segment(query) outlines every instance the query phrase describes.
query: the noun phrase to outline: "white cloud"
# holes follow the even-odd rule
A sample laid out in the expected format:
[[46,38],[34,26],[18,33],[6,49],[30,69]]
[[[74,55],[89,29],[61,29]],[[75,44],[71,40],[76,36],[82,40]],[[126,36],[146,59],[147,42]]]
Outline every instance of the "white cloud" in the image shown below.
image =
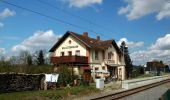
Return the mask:
[[153,45],[149,48],[151,49],[160,50],[170,50],[170,34],[166,34],[164,37],[158,38],[155,44],[151,44]]
[[170,50],[152,50],[146,49],[148,50],[138,51],[134,52],[130,54],[131,58],[135,65],[136,64],[143,64],[149,61],[158,60],[158,61],[162,60],[162,61],[166,62],[170,61]]
[[140,64],[144,62],[155,60],[164,60],[162,61],[166,62],[170,61],[170,34],[166,34],[165,36],[157,39],[156,42],[149,47],[148,48],[148,49],[142,51],[138,51],[131,53],[131,58],[134,62],[136,64]]
[[138,19],[149,14],[155,13],[157,14],[156,16],[157,20],[161,20],[161,19],[170,17],[170,0],[126,0],[124,1],[128,4],[125,6],[120,8],[120,11],[119,9],[118,14],[126,14],[126,17],[130,20]]
[[140,47],[144,45],[144,42],[138,42],[128,41],[127,38],[122,38],[117,42],[119,47],[124,40],[126,44],[129,48]]
[[170,17],[170,0],[169,3],[168,3],[161,9],[164,9],[160,11],[156,17],[158,20],[162,20],[161,19]]
[[121,7],[119,11],[118,10],[118,14],[124,14],[128,12],[129,12],[130,8],[131,10],[130,5],[125,6],[127,7]]
[[41,50],[39,49],[44,49],[49,50],[57,41],[60,36],[55,35],[53,31],[51,30],[49,30],[45,32],[39,31],[34,33],[33,36],[31,36],[26,39],[22,42],[12,47],[12,51],[15,52],[23,51],[24,50],[28,50],[32,52],[32,51]]
[[90,6],[96,4],[100,4],[104,1],[102,0],[61,0],[70,4],[68,5],[71,7],[75,7],[80,8]]
[[2,18],[2,19],[10,16],[14,16],[16,14],[15,11],[13,11],[7,8],[6,8],[1,12],[0,13],[0,18]]
[[1,29],[4,25],[4,24],[0,22],[0,27]]
[[5,54],[5,48],[0,48],[0,56],[4,54]]

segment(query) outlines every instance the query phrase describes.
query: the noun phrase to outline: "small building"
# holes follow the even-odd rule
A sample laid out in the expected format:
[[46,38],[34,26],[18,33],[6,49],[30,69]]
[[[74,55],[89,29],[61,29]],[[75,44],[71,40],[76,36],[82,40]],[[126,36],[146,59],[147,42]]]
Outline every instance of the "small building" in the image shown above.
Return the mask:
[[72,32],[69,31],[64,34],[50,50],[51,54],[51,62],[56,68],[59,67],[60,64],[66,64],[72,66],[73,66],[73,70],[75,75],[82,75],[83,79],[85,80],[89,80],[93,79],[94,80],[99,77],[102,78],[114,77],[115,78],[120,80],[124,80],[125,78],[125,71],[124,60],[123,55],[121,51],[114,40],[100,40],[100,37],[98,36],[95,38],[93,38],[89,37],[87,32],[85,32],[82,34],[83,35]]
[[167,65],[163,64],[163,62],[161,61],[149,61],[151,62],[147,62],[145,70],[146,75],[148,73],[154,73],[167,72],[169,68],[168,67]]

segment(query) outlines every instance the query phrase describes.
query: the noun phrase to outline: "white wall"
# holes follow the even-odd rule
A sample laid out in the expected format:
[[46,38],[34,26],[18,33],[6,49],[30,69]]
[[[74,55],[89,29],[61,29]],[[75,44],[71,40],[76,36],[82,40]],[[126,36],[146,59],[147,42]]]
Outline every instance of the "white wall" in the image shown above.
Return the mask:
[[93,63],[101,63],[103,60],[103,56],[102,51],[98,51],[98,60],[95,59],[95,50],[91,49],[90,52],[90,62]]
[[[121,79],[124,80],[125,78],[125,67],[124,66],[120,66],[117,68],[118,72],[118,78],[121,74]],[[118,70],[121,69],[121,72]]]
[[97,70],[102,70],[102,68],[103,56],[102,51],[98,51],[98,58],[100,59],[96,60],[95,57],[95,50],[92,50],[91,48],[90,53],[90,66],[93,70],[94,73],[96,67],[97,68],[99,69]]
[[[66,53],[65,54],[66,57],[68,55],[68,51],[72,51],[72,55],[75,55],[76,50],[80,50],[80,56],[86,56],[86,52],[87,54],[85,45],[76,40],[73,36],[68,36],[65,40],[65,41],[61,43],[57,49],[55,50],[54,55],[55,56],[60,56],[61,51],[62,52]],[[69,46],[78,46],[78,48],[72,48],[64,49],[61,47],[68,47]],[[69,40],[71,40],[71,44],[69,44]]]
[[119,56],[117,52],[116,51],[116,50],[112,44],[109,48],[108,46],[108,48],[105,52],[105,60],[108,61],[108,53],[111,52],[114,54],[113,59],[115,62],[115,64],[119,64],[118,59],[119,61]]

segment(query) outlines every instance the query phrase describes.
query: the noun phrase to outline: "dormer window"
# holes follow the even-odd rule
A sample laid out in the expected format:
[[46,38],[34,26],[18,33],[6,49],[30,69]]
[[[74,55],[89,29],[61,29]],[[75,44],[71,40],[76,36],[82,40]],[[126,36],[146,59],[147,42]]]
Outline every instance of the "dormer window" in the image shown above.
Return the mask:
[[68,43],[71,44],[71,40],[70,39]]

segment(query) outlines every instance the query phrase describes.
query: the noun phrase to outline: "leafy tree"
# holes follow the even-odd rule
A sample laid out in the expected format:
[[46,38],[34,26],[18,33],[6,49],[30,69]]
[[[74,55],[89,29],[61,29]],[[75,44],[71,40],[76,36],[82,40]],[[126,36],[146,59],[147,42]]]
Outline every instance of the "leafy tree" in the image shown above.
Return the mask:
[[126,77],[129,78],[131,77],[132,73],[133,67],[131,59],[129,55],[128,46],[127,48],[126,44],[124,40],[121,44],[120,48],[123,53],[125,64],[125,68],[126,72],[124,73],[126,73]]
[[43,50],[40,50],[38,55],[37,62],[38,65],[44,65],[45,63]]
[[71,83],[72,77],[71,71],[68,66],[64,65],[60,65],[58,68],[57,72],[59,75],[58,82],[60,85],[67,86],[65,85]]

